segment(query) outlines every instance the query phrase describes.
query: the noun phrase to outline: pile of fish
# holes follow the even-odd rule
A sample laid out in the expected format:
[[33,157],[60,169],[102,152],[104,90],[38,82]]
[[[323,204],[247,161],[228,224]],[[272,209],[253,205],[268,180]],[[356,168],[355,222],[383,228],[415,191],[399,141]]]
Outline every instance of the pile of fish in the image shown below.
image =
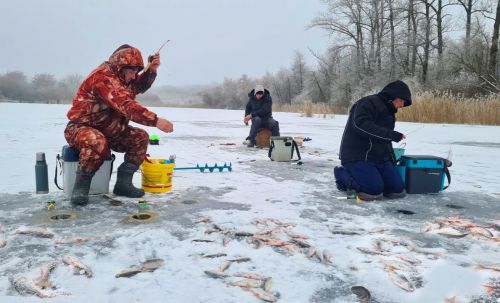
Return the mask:
[[[18,293],[24,296],[31,295],[35,295],[41,298],[49,298],[54,297],[58,294],[68,295],[68,293],[56,291],[57,287],[50,282],[50,277],[59,263],[54,261],[44,265],[40,269],[40,276],[34,280],[22,274],[18,274],[8,277],[11,284]],[[74,270],[74,274],[85,275],[89,278],[91,278],[93,274],[91,268],[75,257],[67,255],[62,257],[62,262]]]
[[[206,229],[205,234],[218,233],[222,235],[222,242],[223,246],[227,246],[230,241],[243,239],[254,248],[257,249],[267,245],[278,252],[286,254],[302,253],[311,260],[315,259],[324,264],[332,264],[331,254],[327,249],[322,250],[318,249],[308,241],[310,237],[307,235],[295,232],[290,229],[296,225],[293,223],[286,223],[274,218],[254,219],[250,222],[258,228],[254,231],[244,231],[225,228],[215,223],[212,223],[210,217],[203,216],[196,219],[194,223],[206,223],[210,226]],[[215,242],[215,240],[203,239],[194,239],[193,242]]]
[[[208,226],[204,233],[208,235],[215,233],[220,234],[222,239],[220,243],[225,247],[233,240],[244,241],[250,245],[253,249],[258,249],[264,246],[272,247],[276,251],[283,254],[303,253],[308,258],[315,259],[324,264],[332,264],[332,258],[329,251],[316,249],[309,241],[310,237],[304,234],[298,233],[291,230],[296,224],[286,223],[274,218],[254,219],[250,222],[256,227],[253,231],[244,231],[227,228],[215,223],[207,216],[198,217],[194,222],[195,224],[204,223]],[[272,278],[256,273],[235,273],[231,275],[226,272],[232,264],[251,261],[249,257],[236,257],[238,258],[226,259],[221,262],[216,270],[205,270],[204,273],[209,277],[226,281],[226,285],[240,288],[251,293],[258,298],[266,302],[276,302],[279,298],[279,293],[272,291]],[[217,253],[215,254],[203,254],[198,257],[202,258],[209,258],[226,257],[226,253]],[[217,240],[207,239],[193,239],[192,242],[198,242],[217,243]]]
[[460,238],[468,236],[481,240],[496,242],[500,242],[500,222],[497,221],[490,224],[483,225],[475,223],[473,221],[456,217],[438,217],[433,220],[433,222],[426,222],[421,227],[421,232],[426,233],[431,233],[453,238]]
[[[40,267],[40,276],[34,280],[23,274],[17,274],[9,277],[10,284],[22,295],[35,295],[42,298],[50,298],[60,294],[66,295],[68,294],[60,291],[54,291],[58,288],[51,283],[50,278],[51,275],[58,265],[58,262],[51,262]],[[129,277],[142,272],[152,272],[163,265],[164,261],[160,259],[145,260],[138,266],[125,269],[116,275],[116,277]],[[75,275],[84,275],[88,278],[93,277],[93,272],[91,268],[73,256],[66,255],[61,258],[62,262],[72,268]],[[42,238],[51,239],[55,237],[55,233],[46,228],[32,227],[20,227],[14,231],[14,234],[21,235],[25,235]],[[60,238],[55,240],[53,244],[81,244],[93,239],[89,237],[77,236],[70,238]],[[5,246],[6,242],[0,234],[0,248]],[[0,232],[4,229],[0,224]]]

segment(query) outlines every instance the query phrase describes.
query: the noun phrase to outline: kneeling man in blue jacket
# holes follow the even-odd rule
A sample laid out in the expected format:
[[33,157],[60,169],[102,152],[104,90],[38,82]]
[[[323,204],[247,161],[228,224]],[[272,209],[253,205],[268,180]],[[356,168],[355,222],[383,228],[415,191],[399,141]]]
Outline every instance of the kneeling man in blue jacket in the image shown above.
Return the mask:
[[398,80],[387,85],[377,94],[364,97],[357,101],[351,108],[340,146],[340,154],[341,166],[334,167],[337,189],[347,191],[356,191],[358,197],[363,200],[374,200],[384,197],[393,198],[398,198],[406,196],[405,185],[397,171],[392,142],[398,142],[405,138],[404,134],[394,130],[396,119],[395,115],[398,109],[411,105],[411,93],[409,87],[402,81]]

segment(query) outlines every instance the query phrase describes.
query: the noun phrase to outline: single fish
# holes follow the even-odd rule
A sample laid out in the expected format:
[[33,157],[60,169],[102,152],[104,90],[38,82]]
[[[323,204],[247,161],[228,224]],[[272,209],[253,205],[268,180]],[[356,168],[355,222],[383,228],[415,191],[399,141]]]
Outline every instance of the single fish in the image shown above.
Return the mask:
[[41,298],[51,298],[56,296],[53,292],[46,291],[37,286],[34,281],[22,275],[18,274],[10,277],[9,276],[9,280],[11,284],[16,290],[19,294],[24,295],[35,295]]
[[466,236],[470,233],[466,232],[462,232],[452,227],[447,227],[439,229],[430,231],[428,232],[430,233],[438,234],[440,235],[453,238],[461,238]]
[[233,262],[239,263],[251,261],[251,258],[247,257],[237,257],[239,258],[228,259],[228,261]]
[[235,286],[245,288],[258,288],[263,287],[264,283],[260,280],[246,279],[247,280],[242,280],[228,283],[227,285],[231,286]]
[[219,270],[220,272],[224,272],[227,268],[229,268],[232,263],[231,261],[225,260],[223,261],[219,264]]
[[151,259],[140,263],[140,270],[144,272],[152,272],[159,268],[159,267],[163,266],[165,260],[157,258],[159,259]]
[[16,234],[27,235],[44,238],[52,238],[56,235],[53,232],[45,228],[20,228],[15,231]]
[[121,271],[115,275],[116,278],[127,277],[131,277],[137,274],[143,272],[137,267],[133,267],[131,268],[127,268]]
[[266,226],[268,225],[265,219],[261,219],[255,218],[251,221],[251,224],[256,225],[262,225]]
[[225,246],[225,247],[230,243],[231,239],[227,238],[224,238],[222,242],[223,246]]
[[262,274],[252,273],[236,273],[232,275],[235,277],[242,277],[242,278],[258,280],[264,281],[268,279],[269,277],[261,275]]
[[305,235],[306,234],[297,233],[289,231],[286,231],[286,234],[292,238],[300,239],[304,239],[305,240],[309,239],[309,236]]
[[474,228],[470,228],[470,231],[469,229],[471,235],[477,235],[485,237],[489,239],[493,238],[494,237],[493,233],[486,229],[487,228],[479,227],[472,227]]
[[5,239],[4,238],[0,236],[0,248],[1,248],[5,247],[7,243]]
[[360,235],[364,233],[364,231],[358,230],[347,230],[338,229],[334,230],[331,230],[331,234],[349,235]]
[[51,274],[55,269],[57,266],[57,262],[51,262],[41,267],[40,272],[40,277],[35,281],[35,285],[41,288],[42,289],[48,289],[53,288],[53,286],[50,282],[49,279]]
[[66,264],[71,267],[75,270],[75,274],[84,274],[89,278],[93,277],[93,273],[90,267],[86,265],[79,260],[74,257],[66,255],[67,256],[63,256],[62,261]]
[[352,287],[351,288],[351,292],[356,295],[359,300],[360,303],[369,303],[371,296],[370,292],[365,287],[361,286],[354,286]]
[[417,269],[412,265],[408,263],[402,262],[404,261],[390,260],[381,260],[380,262],[385,266],[391,269],[392,270],[401,270],[403,271],[416,273],[417,271]]
[[475,264],[475,268],[480,269],[488,269],[490,270],[499,272],[500,270],[500,263],[498,264]]
[[243,231],[235,231],[234,234],[234,236],[239,237],[249,237],[254,236],[254,233]]
[[257,288],[249,288],[245,290],[247,290],[253,294],[253,295],[262,300],[266,302],[277,302],[277,297],[272,294],[265,291],[261,289]]
[[376,233],[381,233],[387,231],[391,230],[389,229],[391,228],[381,227],[375,227],[369,230],[368,231],[369,234]]
[[75,243],[77,244],[86,242],[90,240],[90,238],[88,237],[77,236],[77,237],[62,239],[57,239],[53,242],[56,244],[70,244]]
[[496,289],[495,286],[489,285],[482,285],[485,289],[488,294],[492,294]]
[[224,257],[228,255],[225,253],[217,253],[215,254],[203,255],[200,257],[205,258],[213,258]]
[[367,248],[361,247],[356,247],[358,250],[366,254],[375,255],[387,255],[389,254],[385,252],[375,251]]
[[266,292],[270,292],[272,288],[273,283],[272,282],[272,278],[271,277],[267,278],[264,282],[264,283],[262,287]]
[[401,260],[405,261],[413,265],[418,265],[423,264],[421,263],[423,262],[418,259],[407,256],[401,255],[396,255],[395,257],[400,259]]
[[204,273],[210,277],[212,278],[219,279],[223,279],[230,276],[227,276],[229,275],[217,271],[211,270],[205,270]]
[[209,222],[211,220],[210,217],[206,216],[202,216],[198,217],[197,219],[195,219],[194,223],[198,224],[197,223]]
[[289,241],[292,243],[294,243],[301,247],[306,248],[307,248],[311,247],[311,244],[307,242],[307,241],[300,238],[293,238]]
[[192,242],[200,242],[211,243],[215,242],[214,240],[204,239],[193,239]]
[[408,292],[413,292],[414,288],[410,281],[403,275],[399,274],[392,270],[388,270],[390,271],[387,271],[390,278],[392,282],[402,289]]

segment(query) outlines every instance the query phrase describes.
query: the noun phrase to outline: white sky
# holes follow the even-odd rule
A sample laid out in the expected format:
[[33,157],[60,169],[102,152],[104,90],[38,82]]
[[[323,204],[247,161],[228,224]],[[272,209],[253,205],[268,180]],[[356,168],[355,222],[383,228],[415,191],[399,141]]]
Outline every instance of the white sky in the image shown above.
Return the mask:
[[127,43],[139,48],[145,57],[154,51],[167,39],[171,40],[161,52],[163,62],[156,85],[176,85],[205,84],[222,81],[226,77],[235,78],[243,74],[260,78],[266,71],[275,72],[282,66],[289,66],[296,50],[302,51],[310,65],[315,63],[307,48],[323,53],[328,44],[328,36],[319,29],[304,30],[309,23],[324,7],[320,0],[155,0],[140,1],[122,0],[81,0],[18,0],[14,1],[0,0],[0,23],[0,73],[15,70],[23,71],[29,76],[39,73],[50,73],[59,78],[73,73],[85,75],[102,62],[121,44]]

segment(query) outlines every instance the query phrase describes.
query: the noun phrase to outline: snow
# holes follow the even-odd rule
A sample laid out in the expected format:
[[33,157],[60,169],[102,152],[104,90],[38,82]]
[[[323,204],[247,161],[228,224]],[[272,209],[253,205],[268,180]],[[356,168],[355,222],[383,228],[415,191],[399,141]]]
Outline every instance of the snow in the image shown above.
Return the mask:
[[[487,296],[483,286],[500,277],[498,272],[475,269],[474,263],[499,263],[500,251],[498,243],[468,237],[457,239],[419,232],[421,224],[440,216],[457,215],[485,225],[498,219],[500,196],[499,127],[439,124],[397,123],[397,130],[407,134],[406,154],[440,156],[453,160],[451,187],[438,195],[410,195],[404,199],[357,203],[352,200],[338,200],[345,195],[335,188],[332,168],[338,164],[338,152],[346,115],[307,118],[293,113],[275,113],[283,135],[311,137],[300,150],[303,164],[269,161],[266,149],[247,148],[241,144],[250,129],[242,124],[243,111],[200,109],[152,108],[161,116],[174,121],[174,133],[165,134],[154,128],[139,126],[160,137],[160,146],[150,146],[148,152],[153,157],[176,155],[176,165],[180,167],[232,163],[233,172],[175,171],[173,181],[173,191],[165,194],[146,194],[151,210],[159,216],[152,223],[130,224],[125,222],[129,215],[137,211],[137,199],[125,199],[122,206],[110,206],[106,199],[93,196],[87,208],[73,209],[64,195],[53,183],[56,156],[66,143],[63,135],[68,105],[53,105],[0,103],[0,137],[1,147],[0,168],[0,236],[6,239],[7,245],[0,249],[0,302],[37,302],[43,299],[20,296],[10,285],[8,277],[19,272],[35,279],[42,265],[68,254],[75,256],[91,267],[95,274],[92,278],[76,275],[61,261],[51,278],[60,294],[50,302],[261,302],[250,293],[225,284],[239,279],[232,277],[225,280],[213,279],[204,274],[204,270],[216,270],[223,260],[239,256],[250,257],[250,262],[232,264],[225,273],[256,272],[273,278],[273,291],[279,292],[279,302],[359,302],[349,289],[359,284],[370,290],[373,302],[443,302],[446,297],[455,296],[460,303]],[[332,254],[332,265],[305,258],[304,253],[284,253],[267,246],[256,249],[242,238],[232,239],[226,247],[221,244],[223,237],[220,233],[204,234],[210,223],[193,223],[202,214],[224,228],[254,232],[265,229],[250,222],[255,218],[273,218],[296,225],[289,230],[309,235],[309,241],[320,251],[326,249]],[[393,256],[366,255],[355,247],[371,248],[371,240],[381,237],[412,240],[420,246],[445,252],[440,258],[432,258],[397,246],[390,253],[406,254],[422,261],[417,275],[404,273],[418,288],[413,292],[406,292],[391,282],[380,261]],[[58,239],[79,236],[92,237],[88,243],[54,245],[54,239],[34,238],[13,233],[20,226],[46,227],[55,232]],[[36,152],[45,152],[49,169],[50,193],[45,195],[35,195],[34,165]],[[151,258],[163,258],[166,264],[152,273],[142,273],[130,278],[115,278],[115,274],[130,266]],[[356,235],[332,234],[333,229],[362,229],[366,231],[377,227],[387,227],[389,231]],[[77,219],[60,222],[48,220],[56,212],[73,213]],[[57,210],[48,211],[45,203],[51,199],[57,200]],[[219,258],[200,258],[201,254],[220,253],[228,254]],[[192,239],[213,239],[214,243],[193,242]],[[416,212],[410,216],[396,212],[402,209]],[[141,185],[140,174],[136,174],[134,184]],[[116,167],[124,158],[117,153]],[[110,184],[111,190],[115,179],[114,171]],[[279,239],[287,239],[282,232]]]

